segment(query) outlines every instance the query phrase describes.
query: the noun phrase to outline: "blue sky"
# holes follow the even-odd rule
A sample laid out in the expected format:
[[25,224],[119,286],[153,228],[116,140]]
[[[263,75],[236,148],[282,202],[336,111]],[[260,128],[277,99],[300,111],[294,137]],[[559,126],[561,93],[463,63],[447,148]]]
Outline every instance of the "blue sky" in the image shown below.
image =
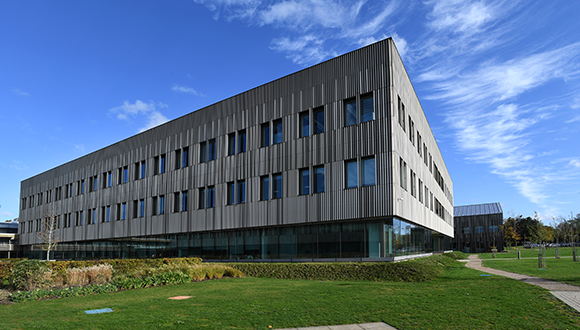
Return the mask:
[[424,109],[453,180],[455,205],[501,202],[506,216],[512,214],[533,215],[535,210],[549,224],[553,217],[580,213],[580,1],[382,1],[298,0],[276,1],[244,0],[106,1],[55,1],[0,1],[0,161],[0,221],[18,217],[20,181],[128,137],[136,133],[319,62],[388,37],[393,37]]

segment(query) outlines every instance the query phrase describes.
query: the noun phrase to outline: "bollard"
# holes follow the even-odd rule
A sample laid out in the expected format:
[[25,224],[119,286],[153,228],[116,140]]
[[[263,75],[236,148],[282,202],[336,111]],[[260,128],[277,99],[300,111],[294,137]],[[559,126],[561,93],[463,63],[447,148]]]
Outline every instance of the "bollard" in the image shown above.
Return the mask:
[[521,259],[521,255],[519,250],[517,253],[517,259]]

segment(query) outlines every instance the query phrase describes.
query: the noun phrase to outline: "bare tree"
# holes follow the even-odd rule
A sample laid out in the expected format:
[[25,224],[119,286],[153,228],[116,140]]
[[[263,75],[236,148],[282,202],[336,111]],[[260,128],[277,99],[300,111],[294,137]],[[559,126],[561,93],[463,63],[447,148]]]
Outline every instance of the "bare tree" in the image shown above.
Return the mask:
[[41,220],[41,230],[38,234],[39,239],[40,237],[41,243],[37,245],[47,252],[47,261],[50,260],[50,252],[54,250],[60,240],[57,234],[57,230],[59,226],[59,217],[54,209],[51,209],[46,212],[44,216]]

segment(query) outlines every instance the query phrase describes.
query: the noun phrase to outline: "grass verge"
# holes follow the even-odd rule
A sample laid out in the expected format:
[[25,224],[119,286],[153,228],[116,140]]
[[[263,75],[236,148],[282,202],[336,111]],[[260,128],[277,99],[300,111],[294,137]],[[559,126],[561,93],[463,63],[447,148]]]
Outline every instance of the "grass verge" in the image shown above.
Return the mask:
[[524,259],[494,260],[483,260],[483,266],[499,269],[511,272],[533,276],[552,280],[575,285],[580,286],[580,262],[573,262],[571,258],[564,258],[560,259],[546,259],[546,267],[542,269],[538,267],[538,259]]
[[[259,278],[243,278],[201,282],[136,290],[129,290],[116,293],[38,301],[1,306],[0,315],[5,329],[27,329],[41,327],[47,329],[137,329],[164,328],[201,329],[262,329],[344,324],[383,321],[399,329],[564,329],[580,328],[580,314],[557,300],[543,289],[498,276],[480,277],[480,272],[465,267],[462,263],[454,262],[446,266],[440,276],[435,280],[412,283],[396,282],[296,280]],[[113,308],[113,313],[86,315],[84,310]],[[180,295],[193,296],[185,300],[170,300],[166,298]]]

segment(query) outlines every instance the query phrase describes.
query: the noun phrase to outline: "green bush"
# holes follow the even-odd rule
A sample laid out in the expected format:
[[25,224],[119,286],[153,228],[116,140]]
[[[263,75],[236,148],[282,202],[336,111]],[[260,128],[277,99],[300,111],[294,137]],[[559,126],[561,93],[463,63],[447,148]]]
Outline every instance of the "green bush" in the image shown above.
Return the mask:
[[455,261],[447,256],[437,255],[429,257],[400,262],[355,262],[333,263],[231,263],[227,265],[239,270],[247,276],[287,279],[330,280],[383,281],[406,282],[419,282],[433,280],[443,271],[444,267],[449,265]]
[[84,287],[73,287],[62,289],[37,289],[29,291],[20,291],[10,294],[9,299],[14,302],[32,301],[37,299],[54,297],[54,298],[78,296],[103,293],[113,292],[117,290],[116,286],[109,284],[105,284],[103,285],[91,285]]
[[454,259],[457,260],[468,259],[468,254],[466,254],[460,251],[452,251],[454,252],[445,253],[444,255]]
[[15,290],[24,290],[26,291],[35,289],[48,287],[51,283],[51,279],[52,271],[48,268],[46,263],[35,260],[20,260],[14,264],[11,272],[9,276],[9,285]]

